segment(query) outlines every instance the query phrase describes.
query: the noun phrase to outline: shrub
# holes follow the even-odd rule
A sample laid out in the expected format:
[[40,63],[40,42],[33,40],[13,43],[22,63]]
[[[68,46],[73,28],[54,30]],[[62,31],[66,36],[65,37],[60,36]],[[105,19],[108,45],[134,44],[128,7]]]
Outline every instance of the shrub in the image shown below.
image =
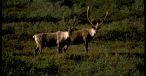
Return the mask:
[[32,39],[32,35],[31,35],[26,32],[22,32],[19,36],[18,34],[18,41],[27,41],[31,39]]
[[10,34],[14,34],[15,32],[15,30],[13,26],[9,26],[5,27],[2,31],[2,35]]
[[9,57],[7,58],[3,58],[2,60],[3,64],[2,62],[2,68],[3,70],[2,75],[6,76],[9,75],[14,75],[16,76],[23,75],[21,76],[30,75],[33,74],[31,72],[32,64],[29,63],[25,61],[18,59],[17,59],[13,57]]
[[12,56],[13,57],[6,57],[8,58],[4,57],[2,59],[2,70],[3,68],[2,73],[2,75],[7,76],[7,75],[18,76],[22,75],[23,76],[27,76],[25,75],[29,76],[36,75],[34,76],[47,75],[45,74],[50,75],[54,75],[58,74],[58,66],[53,63],[49,63],[48,61],[48,65],[42,68],[43,67],[33,66],[35,65],[31,62],[20,59]]
[[58,67],[53,63],[48,63],[48,66],[41,68],[43,67],[34,67],[35,70],[34,71],[35,74],[38,75],[47,75],[45,74],[50,75],[54,75],[58,74]]

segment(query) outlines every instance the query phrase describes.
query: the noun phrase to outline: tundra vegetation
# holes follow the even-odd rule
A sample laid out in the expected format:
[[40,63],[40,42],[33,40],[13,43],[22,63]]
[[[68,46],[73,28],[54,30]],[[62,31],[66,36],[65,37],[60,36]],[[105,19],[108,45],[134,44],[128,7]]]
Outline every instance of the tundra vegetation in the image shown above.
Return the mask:
[[[144,0],[2,0],[2,65],[2,76],[18,76],[22,75],[33,76],[52,76],[56,75],[63,76],[73,76],[77,75],[86,76],[143,76],[144,74]],[[61,31],[65,31],[64,21],[62,17],[64,16],[65,22],[69,19],[69,23],[71,23],[74,16],[77,16],[78,25],[75,26],[79,30],[84,28],[88,28],[92,27],[88,20],[86,16],[87,6],[91,6],[91,12],[89,16],[94,25],[97,21],[101,21],[95,19],[100,19],[104,17],[107,9],[109,13],[106,19],[102,25],[101,29],[98,30],[95,36],[89,44],[89,50],[86,54],[85,47],[81,44],[75,45],[71,45],[65,53],[58,54],[57,47],[53,46],[54,47],[44,48],[41,55],[34,56],[34,50],[36,49],[36,45],[32,36],[36,33],[51,32],[55,32],[59,30]]]

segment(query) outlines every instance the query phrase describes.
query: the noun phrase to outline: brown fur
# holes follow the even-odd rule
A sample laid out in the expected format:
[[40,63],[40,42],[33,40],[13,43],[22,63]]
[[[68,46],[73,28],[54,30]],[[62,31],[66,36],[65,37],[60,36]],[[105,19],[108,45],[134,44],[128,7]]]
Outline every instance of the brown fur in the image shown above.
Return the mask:
[[[86,49],[86,52],[88,52],[88,44],[93,38],[96,35],[92,36],[90,34],[89,31],[90,29],[82,29],[82,30],[75,31],[72,33],[72,35],[70,35],[70,44],[79,44],[79,43],[84,43]],[[65,47],[64,48],[66,48],[64,49],[66,51],[69,46],[69,45],[65,45]],[[92,29],[92,28],[91,28]]]
[[[102,22],[103,24],[103,20],[105,20],[106,17],[108,13],[107,11],[106,14],[105,18],[99,23],[97,21],[96,25],[93,25],[88,16],[89,6],[87,9],[87,18],[90,23],[92,26],[92,28],[79,30],[78,31],[74,31],[70,36],[69,39],[70,37],[70,44],[84,43],[86,50],[87,53],[88,51],[88,43],[92,40],[95,35],[98,29],[99,30],[101,27]],[[64,46],[65,50],[64,48],[65,52],[69,46],[70,45],[66,45]],[[91,31],[92,29],[92,33]]]
[[62,49],[65,44],[67,44],[68,41],[67,41],[69,37],[70,36],[67,37],[63,36],[65,32],[67,33],[67,31],[64,32],[60,31],[52,33],[43,33],[35,34],[33,37],[35,40],[37,46],[35,52],[36,56],[38,54],[38,50],[40,54],[41,53],[43,48],[46,47],[56,46],[57,45],[59,53],[62,53]]

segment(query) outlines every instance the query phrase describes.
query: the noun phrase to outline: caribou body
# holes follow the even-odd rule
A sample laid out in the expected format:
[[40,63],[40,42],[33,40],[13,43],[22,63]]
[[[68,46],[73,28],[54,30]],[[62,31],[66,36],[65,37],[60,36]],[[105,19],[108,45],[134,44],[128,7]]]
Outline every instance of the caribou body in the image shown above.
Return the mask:
[[88,5],[87,12],[87,18],[90,23],[92,26],[91,28],[86,28],[76,31],[72,32],[72,33],[69,38],[70,38],[70,44],[64,46],[65,50],[64,48],[65,52],[71,43],[72,46],[73,44],[84,43],[86,51],[87,53],[88,51],[88,44],[93,38],[96,34],[99,29],[101,28],[101,23],[102,25],[103,21],[106,17],[108,13],[107,11],[105,17],[99,24],[97,21],[96,25],[93,25],[88,16],[89,7]]
[[[65,25],[67,31],[60,31],[54,32],[50,33],[52,32],[46,33],[39,33],[34,35],[33,37],[36,43],[36,46],[35,53],[37,56],[38,52],[41,53],[43,48],[46,47],[57,46],[59,53],[62,53],[62,50],[64,46],[69,44],[70,40],[69,36],[70,36],[75,29],[72,27],[68,27]],[[73,26],[74,25],[76,21],[76,17],[74,20]]]
[[35,39],[36,45],[37,46],[35,52],[37,55],[38,51],[41,53],[43,48],[46,47],[56,46],[57,45],[59,53],[62,53],[62,47],[66,44],[67,44],[69,36],[70,33],[67,31],[62,32],[64,31],[56,31],[58,32],[50,33],[42,33],[36,34],[32,37]]

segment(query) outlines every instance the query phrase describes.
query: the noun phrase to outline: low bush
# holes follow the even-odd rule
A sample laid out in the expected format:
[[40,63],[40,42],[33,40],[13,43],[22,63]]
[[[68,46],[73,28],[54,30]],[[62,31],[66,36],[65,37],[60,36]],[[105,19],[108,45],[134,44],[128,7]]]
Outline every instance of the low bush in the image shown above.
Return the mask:
[[23,76],[27,76],[25,75],[29,76],[36,75],[34,76],[47,75],[57,75],[58,73],[58,66],[56,64],[48,62],[48,65],[44,66],[46,67],[33,66],[35,65],[31,62],[24,60],[14,57],[6,57],[8,58],[4,57],[6,58],[2,58],[2,63],[3,61],[2,66],[3,71],[2,69],[2,75],[7,76],[7,75],[18,76],[22,75]]

